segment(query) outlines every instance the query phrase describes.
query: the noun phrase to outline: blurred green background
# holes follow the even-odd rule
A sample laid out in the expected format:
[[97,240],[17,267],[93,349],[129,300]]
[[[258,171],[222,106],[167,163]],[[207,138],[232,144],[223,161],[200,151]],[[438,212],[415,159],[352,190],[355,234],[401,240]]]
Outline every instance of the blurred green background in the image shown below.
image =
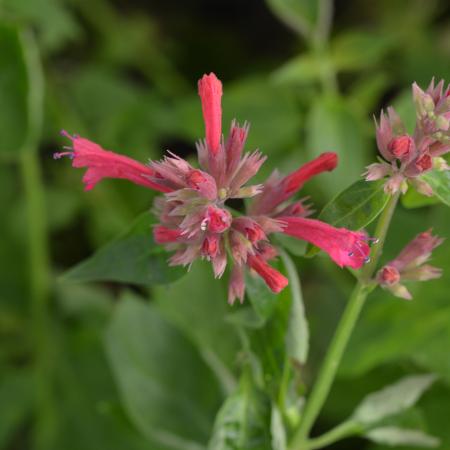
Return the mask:
[[[226,304],[224,282],[213,281],[210,269],[199,262],[189,274],[171,286],[140,287],[114,282],[79,284],[62,282],[60,275],[123,232],[137,216],[151,206],[153,193],[124,181],[106,180],[89,193],[83,192],[80,170],[72,170],[68,160],[54,161],[51,154],[67,143],[58,133],[63,128],[142,161],[160,157],[167,148],[183,156],[194,157],[194,141],[204,135],[196,82],[204,72],[214,71],[224,83],[224,131],[233,117],[252,122],[247,150],[257,147],[269,157],[261,177],[276,168],[287,171],[326,150],[339,152],[339,169],[308,184],[302,194],[311,195],[317,211],[336,193],[356,180],[376,155],[372,115],[393,103],[410,128],[415,121],[409,86],[414,81],[425,87],[433,76],[450,79],[450,3],[445,0],[363,0],[335,1],[333,13],[328,2],[284,0],[219,0],[0,0],[0,255],[0,450],[189,449],[176,436],[206,444],[217,409],[239,370],[240,343],[234,327],[225,319],[232,309]],[[447,241],[435,253],[433,264],[445,270],[442,279],[412,286],[413,302],[404,302],[379,289],[370,298],[344,359],[338,380],[314,433],[322,432],[346,418],[365,393],[409,373],[432,371],[441,378],[403,420],[442,438],[442,449],[450,449],[450,304],[449,300],[450,254]],[[312,337],[310,362],[303,370],[304,382],[310,384],[353,283],[352,276],[320,255],[310,261],[296,257]],[[384,254],[385,262],[419,232],[431,227],[441,236],[448,236],[450,215],[446,207],[408,193],[396,215]],[[356,438],[329,448],[382,450],[380,446]]]

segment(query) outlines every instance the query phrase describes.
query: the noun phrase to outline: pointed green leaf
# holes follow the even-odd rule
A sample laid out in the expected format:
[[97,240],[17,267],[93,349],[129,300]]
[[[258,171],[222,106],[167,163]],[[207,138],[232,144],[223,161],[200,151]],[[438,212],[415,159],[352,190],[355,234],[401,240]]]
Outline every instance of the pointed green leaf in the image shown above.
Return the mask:
[[269,289],[261,277],[246,272],[246,292],[252,306],[257,316],[261,319],[262,323],[271,317],[275,309],[278,298],[279,297]]
[[434,170],[421,176],[432,188],[435,196],[442,202],[448,206],[450,206],[450,171],[440,171]]
[[352,416],[355,421],[365,424],[375,423],[385,418],[399,413],[409,408],[415,404],[426,389],[427,390],[436,379],[436,375],[431,374],[415,375],[405,377],[399,381],[367,396],[359,405]]
[[286,347],[288,356],[295,359],[302,364],[306,363],[309,345],[309,329],[304,307],[300,281],[297,270],[292,260],[286,252],[282,252],[281,256],[289,281],[289,285],[285,288],[287,293],[291,298],[291,309],[289,317],[288,329],[286,336]]
[[400,427],[379,427],[371,430],[365,434],[366,437],[377,443],[390,446],[412,446],[433,448],[439,446],[440,442],[436,437],[427,434],[419,430],[399,428]]
[[107,353],[127,414],[142,434],[173,450],[202,450],[210,435],[213,423],[212,419],[221,401],[220,391],[214,377],[190,342],[181,335],[176,329],[163,319],[154,306],[147,304],[128,293],[119,302],[107,331],[105,342]]
[[[363,228],[370,224],[383,210],[387,203],[389,197],[383,190],[384,180],[369,182],[363,180],[359,180],[333,198],[322,210],[319,215],[318,219],[337,227],[341,227],[348,228],[352,230],[358,230]],[[307,252],[307,256],[312,256],[320,250],[312,246]]]
[[271,408],[270,401],[264,393],[255,384],[250,374],[247,371],[242,377],[239,388],[232,396],[228,397],[217,414],[212,437],[208,447],[209,450],[236,450],[240,449],[253,450],[272,450],[271,441]]
[[[304,37],[308,37],[312,32],[319,16],[319,3],[315,0],[266,0],[269,7],[276,16],[289,27]],[[329,0],[325,1],[329,4]]]
[[151,214],[146,212],[140,215],[128,230],[123,233],[110,243],[99,250],[93,255],[70,270],[62,277],[64,281],[82,282],[95,281],[111,281],[143,285],[162,284],[169,283],[183,276],[186,270],[179,267],[169,267],[167,260],[169,255],[163,249],[153,241],[151,227],[156,221]]
[[431,196],[431,197],[423,195],[419,193],[413,188],[409,188],[405,195],[402,195],[401,198],[402,205],[406,208],[410,209],[423,207],[436,204],[441,201],[435,196]]

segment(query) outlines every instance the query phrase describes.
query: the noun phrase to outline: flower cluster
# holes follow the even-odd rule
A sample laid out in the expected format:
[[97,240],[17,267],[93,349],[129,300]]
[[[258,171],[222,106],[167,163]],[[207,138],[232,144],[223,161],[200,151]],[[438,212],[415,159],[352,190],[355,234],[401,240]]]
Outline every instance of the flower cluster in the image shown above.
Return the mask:
[[[307,218],[312,212],[303,200],[291,199],[311,177],[334,169],[337,164],[337,154],[325,153],[284,177],[275,171],[264,184],[248,185],[266,159],[258,150],[244,154],[244,147],[249,130],[249,124],[240,125],[233,120],[227,140],[222,135],[221,105],[222,85],[213,73],[203,76],[198,85],[205,125],[206,138],[197,144],[199,168],[194,167],[186,161],[170,152],[160,161],[152,161],[146,165],[104,149],[86,139],[63,132],[72,142],[72,147],[61,153],[55,153],[55,158],[70,156],[74,167],[87,167],[83,180],[87,190],[104,178],[123,178],[165,194],[155,200],[154,209],[160,222],[154,229],[154,240],[174,253],[170,259],[170,264],[188,266],[200,257],[211,261],[215,277],[221,277],[228,263],[232,265],[229,286],[229,302],[233,303],[237,297],[243,301],[245,288],[244,271],[248,268],[260,275],[272,291],[279,292],[288,284],[288,280],[267,263],[278,255],[269,237],[274,233],[283,233],[310,242],[325,251],[340,267],[347,266],[358,269],[368,260],[369,250],[368,239],[364,233],[331,226],[318,220]],[[227,207],[227,200],[249,198],[247,215],[238,214]]]
[[401,283],[404,281],[424,281],[440,277],[442,270],[426,263],[429,259],[433,250],[443,242],[443,239],[432,235],[431,229],[416,236],[400,253],[395,259],[389,262],[378,271],[377,280],[380,285],[391,292],[398,297],[410,300],[412,297],[408,289]]
[[432,188],[426,181],[420,178],[421,175],[433,169],[442,170],[448,170],[448,166],[441,156],[450,151],[450,85],[444,91],[444,80],[440,81],[435,87],[434,78],[425,92],[415,82],[412,88],[416,109],[417,120],[413,136],[408,134],[404,125],[392,107],[387,108],[387,114],[382,112],[378,124],[376,121],[376,136],[378,148],[385,161],[369,165],[365,174],[367,182],[387,177],[385,192],[392,194],[398,191],[405,193],[408,187],[408,182],[420,193],[429,196],[433,194]]

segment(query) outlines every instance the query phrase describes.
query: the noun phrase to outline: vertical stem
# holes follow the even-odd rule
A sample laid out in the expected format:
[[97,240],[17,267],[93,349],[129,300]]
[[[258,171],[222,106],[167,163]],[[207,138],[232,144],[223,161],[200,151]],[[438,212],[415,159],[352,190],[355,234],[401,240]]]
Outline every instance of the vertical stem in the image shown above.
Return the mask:
[[50,270],[45,205],[45,196],[38,154],[38,146],[42,128],[44,84],[38,49],[33,36],[30,32],[24,31],[20,33],[23,56],[27,68],[28,86],[27,100],[28,112],[27,132],[24,144],[20,151],[21,155],[20,162],[27,212],[27,232],[29,259],[29,287],[30,291],[32,330],[34,345],[36,391],[36,424],[35,443],[38,450],[48,448],[50,435],[53,431],[53,421],[55,417],[53,406],[49,376],[51,360],[48,331],[49,325],[48,305],[50,290],[50,284],[49,280]]
[[370,280],[373,275],[380,257],[388,229],[399,197],[398,193],[390,198],[378,221],[375,233],[375,237],[379,239],[378,244],[373,248],[372,259],[363,270],[362,277],[357,283],[351,295],[331,342],[308,401],[307,401],[299,429],[293,438],[291,448],[297,450],[308,448],[307,440],[310,430],[321,410],[330,390],[340,363],[367,296],[371,290]]

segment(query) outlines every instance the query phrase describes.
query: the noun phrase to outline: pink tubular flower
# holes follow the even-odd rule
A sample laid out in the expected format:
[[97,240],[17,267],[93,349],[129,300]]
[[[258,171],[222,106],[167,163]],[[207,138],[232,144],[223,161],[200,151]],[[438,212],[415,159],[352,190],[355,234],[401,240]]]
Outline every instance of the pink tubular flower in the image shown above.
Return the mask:
[[58,152],[53,155],[55,159],[59,159],[64,156],[71,157],[73,167],[78,168],[88,167],[83,179],[86,190],[90,190],[100,181],[104,178],[118,178],[127,179],[142,186],[162,192],[168,192],[171,190],[158,184],[154,178],[156,174],[151,168],[125,156],[109,151],[103,149],[98,145],[86,139],[69,135],[65,130],[60,133],[72,141],[73,148],[68,148],[66,152]]
[[387,115],[382,111],[378,124],[376,121],[376,129],[377,145],[380,153],[386,161],[368,166],[365,175],[367,181],[374,181],[388,176],[389,178],[385,184],[385,191],[390,194],[400,191],[405,193],[409,184],[425,195],[431,196],[433,192],[432,188],[419,176],[431,170],[448,170],[448,166],[440,156],[450,151],[450,86],[444,91],[444,81],[442,80],[435,87],[434,78],[425,92],[415,82],[412,87],[413,96],[416,106],[416,113],[417,119],[414,133],[411,137],[407,132],[405,127],[393,108],[388,108]]
[[314,160],[308,162],[295,171],[281,179],[277,172],[273,173],[271,177],[264,185],[264,190],[261,195],[257,197],[252,207],[252,212],[256,214],[263,214],[273,211],[279,205],[291,197],[303,187],[304,183],[313,177],[325,171],[332,171],[337,166],[338,158],[336,153],[328,152],[322,154]]
[[[185,160],[170,152],[162,160],[143,165],[127,157],[108,151],[85,139],[64,134],[72,140],[74,148],[67,152],[55,154],[55,159],[67,155],[73,158],[73,167],[86,167],[87,171],[83,179],[88,190],[103,178],[123,178],[165,194],[155,199],[153,209],[160,222],[153,228],[154,240],[173,253],[169,260],[170,265],[190,266],[196,259],[203,258],[211,262],[215,277],[222,277],[229,259],[232,266],[228,299],[231,304],[237,299],[243,301],[245,290],[244,274],[247,269],[262,277],[272,291],[279,292],[289,283],[285,277],[268,264],[277,256],[277,251],[270,239],[274,233],[284,233],[312,243],[324,250],[340,266],[359,268],[368,259],[369,241],[363,233],[335,228],[318,220],[304,219],[313,212],[305,199],[291,199],[309,179],[325,171],[332,171],[337,166],[337,154],[326,152],[283,178],[275,172],[264,184],[247,184],[258,171],[266,158],[257,150],[245,153],[244,148],[249,130],[247,122],[242,126],[233,120],[228,138],[222,139],[221,107],[222,85],[213,73],[202,77],[198,84],[207,138],[197,144],[199,168],[194,167]],[[245,197],[249,203],[248,215],[233,214],[227,206],[227,200]],[[404,153],[404,142],[395,146],[399,153]]]
[[310,242],[325,251],[340,267],[347,266],[358,270],[364,263],[368,262],[370,249],[368,243],[369,239],[364,233],[350,231],[344,228],[339,229],[318,220],[296,217],[279,217],[280,221],[286,223],[282,233]]
[[213,72],[208,75],[204,75],[198,82],[198,89],[201,99],[203,115],[205,123],[206,137],[206,141],[211,152],[215,155],[218,151],[221,137],[222,119],[221,103],[222,91],[222,83],[217,78]]
[[288,283],[288,279],[279,272],[272,267],[260,256],[249,256],[247,262],[250,267],[262,277],[269,287],[273,292],[278,293],[286,287]]
[[431,229],[416,236],[400,253],[395,259],[389,262],[381,268],[377,275],[377,280],[380,286],[392,292],[395,296],[409,300],[413,297],[408,290],[402,283],[402,281],[424,281],[440,277],[442,272],[441,269],[425,264],[431,256],[433,250],[443,242],[443,239],[432,235]]

